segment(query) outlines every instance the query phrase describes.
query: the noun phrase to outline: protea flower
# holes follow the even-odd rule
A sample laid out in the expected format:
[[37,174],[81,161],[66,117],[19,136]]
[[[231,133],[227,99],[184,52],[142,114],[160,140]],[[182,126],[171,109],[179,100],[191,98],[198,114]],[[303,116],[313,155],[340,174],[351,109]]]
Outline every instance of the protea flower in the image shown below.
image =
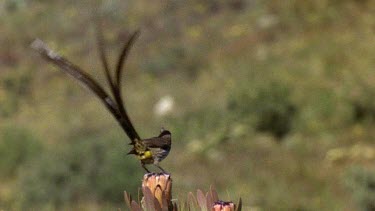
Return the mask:
[[149,173],[144,175],[142,183],[142,189],[143,197],[141,201],[141,206],[135,202],[125,191],[125,200],[129,208],[132,210],[140,211],[143,210],[151,211],[156,210],[177,210],[177,205],[172,203],[171,197],[172,197],[171,191],[172,189],[172,180],[169,174],[163,173]]
[[225,202],[219,199],[218,195],[214,187],[212,185],[209,190],[205,195],[204,192],[199,189],[197,190],[196,199],[192,193],[189,193],[188,200],[186,206],[187,210],[200,210],[225,211],[241,211],[242,207],[242,201],[240,197],[240,199],[237,206],[232,202]]
[[225,202],[220,200],[216,202],[215,202],[213,206],[212,211],[235,211],[235,204],[232,202]]
[[160,173],[149,173],[144,175],[142,183],[142,190],[143,196],[139,204],[132,199],[130,195],[125,191],[125,201],[130,210],[135,211],[165,211],[189,210],[216,211],[241,211],[242,207],[242,202],[240,198],[237,206],[232,202],[226,202],[219,200],[218,195],[215,189],[211,186],[209,191],[206,194],[202,191],[198,189],[196,195],[196,197],[191,191],[188,195],[187,201],[186,199],[184,203],[177,204],[172,202],[172,180],[170,174]]
[[[172,180],[169,174],[161,173],[148,173],[150,174],[145,174],[143,179],[142,186],[142,191],[144,195],[144,197],[142,201],[142,205],[147,205],[143,207],[148,207],[147,204],[148,199],[152,199],[155,198],[159,204],[154,206],[160,206],[161,208],[166,207],[171,207],[171,196],[172,184]],[[156,204],[156,201],[153,203]]]

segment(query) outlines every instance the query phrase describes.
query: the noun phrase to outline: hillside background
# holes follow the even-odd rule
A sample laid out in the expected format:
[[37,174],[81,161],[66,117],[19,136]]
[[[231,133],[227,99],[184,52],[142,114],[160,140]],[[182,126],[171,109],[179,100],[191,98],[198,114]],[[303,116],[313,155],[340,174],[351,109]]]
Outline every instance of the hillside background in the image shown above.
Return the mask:
[[[113,118],[93,95],[43,59],[28,47],[34,38],[40,38],[52,48],[95,76],[101,83],[105,84],[102,68],[98,57],[92,21],[94,17],[101,15],[110,63],[114,64],[123,43],[134,30],[140,29],[141,33],[127,61],[123,90],[127,108],[135,126],[142,137],[155,136],[162,126],[173,132],[173,149],[161,165],[172,174],[174,185],[174,197],[182,201],[189,192],[200,188],[206,190],[213,184],[223,200],[237,200],[241,195],[246,210],[375,210],[375,38],[375,1],[365,0],[309,0],[265,1],[259,0],[149,1],[145,0],[113,1],[2,0],[0,6],[0,210],[113,210],[124,207],[122,192],[126,190],[136,195],[144,172],[135,158],[125,154],[129,151],[128,139]],[[170,105],[169,110],[161,111],[156,108],[163,102]]]

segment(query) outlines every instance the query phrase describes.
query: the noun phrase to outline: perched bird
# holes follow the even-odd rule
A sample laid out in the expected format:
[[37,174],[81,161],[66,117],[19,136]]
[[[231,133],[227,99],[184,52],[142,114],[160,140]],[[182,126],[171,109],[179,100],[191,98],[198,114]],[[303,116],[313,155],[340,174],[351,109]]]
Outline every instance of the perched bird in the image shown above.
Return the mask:
[[61,70],[74,78],[80,82],[80,84],[92,91],[101,101],[118,122],[129,138],[131,142],[132,148],[128,154],[134,154],[141,162],[142,167],[148,172],[151,172],[146,168],[145,164],[153,164],[158,167],[161,171],[165,173],[165,171],[159,164],[169,153],[171,149],[171,133],[163,128],[158,136],[146,139],[140,138],[129,118],[121,93],[121,78],[123,70],[123,65],[132,45],[139,34],[138,30],[132,34],[125,44],[119,56],[114,75],[110,70],[104,48],[104,41],[100,27],[97,27],[97,37],[100,60],[101,60],[106,78],[110,89],[111,95],[107,93],[103,87],[92,77],[78,66],[69,61],[48,48],[46,44],[37,38],[31,45],[32,48],[39,52],[44,59],[54,64]]

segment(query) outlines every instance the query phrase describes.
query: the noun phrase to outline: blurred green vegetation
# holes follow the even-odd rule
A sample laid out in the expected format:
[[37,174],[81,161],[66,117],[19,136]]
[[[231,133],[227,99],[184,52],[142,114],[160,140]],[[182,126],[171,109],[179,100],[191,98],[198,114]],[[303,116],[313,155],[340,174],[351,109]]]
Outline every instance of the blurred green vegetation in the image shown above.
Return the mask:
[[360,209],[366,211],[375,209],[375,171],[373,170],[369,170],[365,168],[356,166],[354,166],[348,170],[346,177],[346,182],[348,187],[352,190],[354,199],[355,199]]
[[[172,173],[174,181],[174,196],[180,199],[198,188],[207,189],[212,183],[226,200],[242,197],[246,209],[273,210],[372,210],[374,164],[375,76],[375,21],[374,0],[345,0],[341,1],[313,0],[261,1],[251,0],[159,1],[153,4],[148,1],[75,1],[5,0],[0,3],[0,150],[0,209],[11,210],[37,209],[42,210],[83,210],[125,208],[121,198],[124,189],[136,195],[143,171],[134,157],[126,156],[128,139],[99,101],[75,82],[44,61],[29,48],[30,42],[37,37],[92,74],[104,84],[91,23],[94,15],[100,15],[104,23],[104,34],[110,59],[114,61],[123,42],[134,29],[141,29],[141,33],[127,62],[127,71],[124,77],[124,95],[131,118],[142,137],[154,136],[163,125],[173,132],[173,147],[169,156],[161,165]],[[163,96],[171,96],[175,102],[173,110],[165,116],[156,116],[153,111],[155,105]]]
[[119,141],[115,141],[112,137],[107,138],[103,135],[100,139],[88,136],[84,138],[78,138],[57,149],[55,148],[48,151],[38,158],[23,166],[22,175],[19,175],[19,188],[23,190],[21,194],[22,199],[19,205],[24,209],[35,206],[41,209],[47,205],[57,208],[66,207],[78,202],[92,201],[118,203],[123,202],[123,197],[120,193],[124,192],[124,186],[132,190],[136,190],[139,184],[135,178],[142,178],[142,172],[138,171],[138,163],[132,162],[133,163],[126,162],[123,150],[118,146],[123,144]]

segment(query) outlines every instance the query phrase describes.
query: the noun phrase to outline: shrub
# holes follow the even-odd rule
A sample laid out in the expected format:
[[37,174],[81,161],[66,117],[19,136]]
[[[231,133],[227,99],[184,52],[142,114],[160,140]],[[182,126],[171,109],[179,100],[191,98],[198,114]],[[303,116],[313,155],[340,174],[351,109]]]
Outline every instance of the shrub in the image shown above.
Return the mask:
[[274,82],[261,84],[252,90],[247,86],[237,88],[229,99],[228,108],[241,119],[250,122],[257,131],[264,132],[268,132],[278,138],[281,138],[287,134],[291,129],[296,108],[289,99],[289,91],[288,87],[280,83]]

